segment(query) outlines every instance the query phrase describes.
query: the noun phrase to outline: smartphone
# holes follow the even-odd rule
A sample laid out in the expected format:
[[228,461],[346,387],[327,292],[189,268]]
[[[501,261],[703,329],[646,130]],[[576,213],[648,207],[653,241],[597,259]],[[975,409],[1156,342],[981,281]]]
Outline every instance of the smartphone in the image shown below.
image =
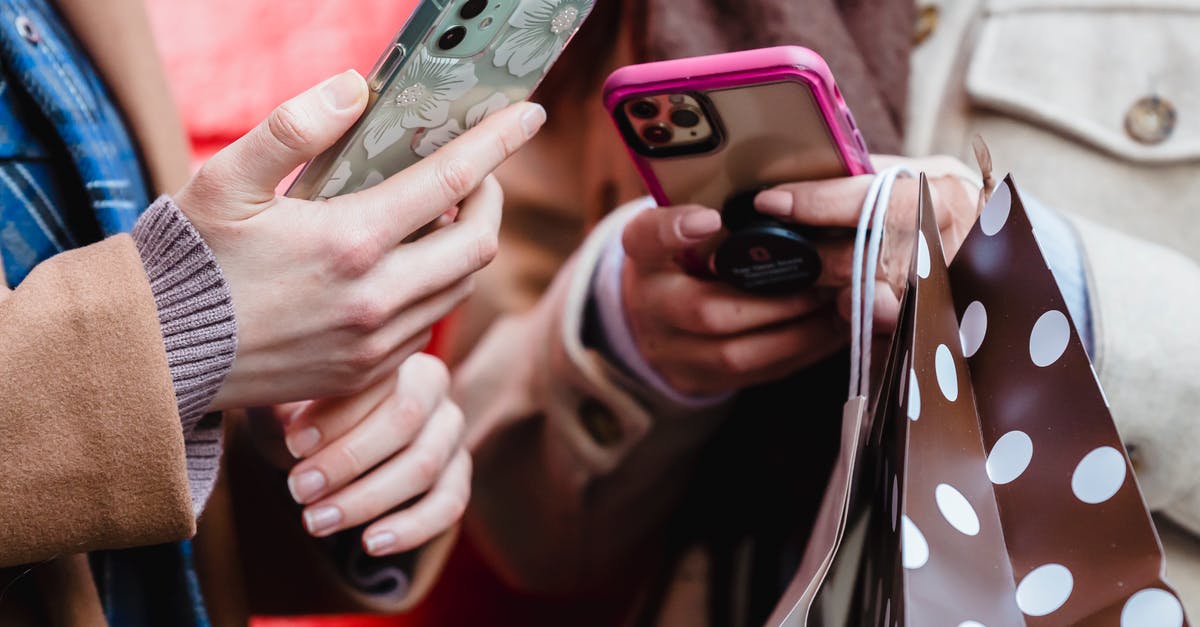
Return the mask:
[[421,0],[402,30],[380,58],[367,78],[371,93],[366,113],[338,143],[304,167],[286,195],[308,199],[327,198],[367,189],[419,161],[498,110],[529,97],[590,13],[596,0]]
[[721,209],[727,233],[712,245],[689,252],[681,262],[692,272],[713,274],[749,292],[788,293],[811,285],[820,274],[821,264],[815,244],[822,239],[847,236],[845,232],[786,224],[759,214],[753,208],[753,198],[761,190],[784,183],[872,173],[868,149],[825,61],[814,51],[796,46],[786,46],[636,65],[619,69],[609,77],[604,88],[605,104],[650,192],[661,206],[695,204]]

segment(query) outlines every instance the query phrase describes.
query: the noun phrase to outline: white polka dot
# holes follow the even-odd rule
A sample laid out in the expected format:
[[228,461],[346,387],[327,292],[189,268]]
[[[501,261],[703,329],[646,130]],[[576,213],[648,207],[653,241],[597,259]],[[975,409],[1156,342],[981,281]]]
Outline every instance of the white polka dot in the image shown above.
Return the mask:
[[1151,588],[1143,590],[1131,596],[1124,606],[1121,616],[1121,627],[1180,627],[1184,620],[1184,613],[1180,602],[1175,596],[1164,590]]
[[1033,444],[1031,438],[1022,431],[1012,431],[1007,433],[996,442],[987,458],[986,468],[989,479],[994,483],[1000,485],[1009,483],[1017,479],[1027,468],[1031,460],[1033,452]]
[[907,415],[910,420],[915,421],[919,419],[921,410],[921,400],[920,389],[915,370],[910,368],[910,375],[908,385],[908,392]]
[[1033,362],[1040,367],[1046,367],[1056,362],[1062,355],[1066,349],[1070,338],[1070,324],[1067,318],[1062,312],[1054,310],[1044,313],[1035,324],[1030,337],[1030,355]]
[[987,627],[978,621],[969,620],[963,622],[958,625],[958,627]]
[[918,231],[918,239],[917,270],[918,276],[923,279],[928,278],[931,267],[931,261],[929,247],[923,232]]
[[949,348],[944,344],[937,347],[935,357],[935,366],[938,383],[944,396],[951,402],[956,401],[958,394],[958,376],[953,356]]
[[960,326],[960,335],[964,356],[969,358],[977,352],[981,345],[986,334],[987,324],[987,314],[982,302],[974,301],[965,309]]
[[1003,228],[1010,214],[1012,202],[1011,193],[1007,184],[1002,182],[997,185],[991,198],[984,208],[979,220],[982,231],[988,236],[993,236]]
[[1073,576],[1067,568],[1059,564],[1047,564],[1032,570],[1018,585],[1016,593],[1017,606],[1028,616],[1043,616],[1051,613],[1060,608],[1070,596],[1073,590]]
[[1073,473],[1071,485],[1075,496],[1085,503],[1096,504],[1106,501],[1118,492],[1124,483],[1126,475],[1126,463],[1124,455],[1113,447],[1101,447],[1092,451],[1081,460]]
[[903,515],[901,524],[902,530],[901,546],[902,560],[904,568],[911,570],[919,569],[926,564],[929,558],[929,546],[923,534],[907,515]]
[[976,536],[980,530],[980,521],[975,511],[968,500],[955,488],[947,484],[939,484],[935,490],[935,499],[939,510],[948,523],[960,532],[969,536]]

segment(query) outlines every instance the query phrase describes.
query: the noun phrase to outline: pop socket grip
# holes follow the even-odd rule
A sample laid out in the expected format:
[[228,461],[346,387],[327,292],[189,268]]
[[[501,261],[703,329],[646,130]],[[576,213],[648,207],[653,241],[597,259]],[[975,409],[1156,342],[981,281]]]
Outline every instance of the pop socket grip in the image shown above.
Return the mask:
[[718,248],[713,257],[713,270],[719,278],[747,292],[772,295],[798,292],[813,285],[821,274],[822,264],[818,252],[807,233],[810,229],[785,223],[755,211],[753,202],[760,190],[738,193],[727,201],[722,211],[723,222],[730,235]]

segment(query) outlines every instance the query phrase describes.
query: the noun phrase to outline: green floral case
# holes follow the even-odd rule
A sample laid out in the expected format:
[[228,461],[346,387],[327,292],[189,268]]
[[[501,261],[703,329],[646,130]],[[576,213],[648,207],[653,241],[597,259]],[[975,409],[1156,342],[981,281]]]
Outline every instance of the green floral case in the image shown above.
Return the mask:
[[371,98],[366,114],[335,146],[307,165],[293,184],[287,195],[307,199],[327,198],[369,188],[427,156],[495,112],[512,103],[528,98],[590,13],[595,0],[423,0],[370,76]]

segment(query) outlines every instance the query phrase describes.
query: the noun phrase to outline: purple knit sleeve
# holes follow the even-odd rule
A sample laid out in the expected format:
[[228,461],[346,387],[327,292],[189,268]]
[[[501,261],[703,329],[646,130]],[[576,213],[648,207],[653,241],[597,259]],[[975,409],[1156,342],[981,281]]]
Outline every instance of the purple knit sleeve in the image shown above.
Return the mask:
[[135,226],[133,236],[154,294],[185,440],[189,483],[195,511],[198,516],[212,491],[217,475],[222,447],[220,415],[205,419],[206,412],[232,366],[237,348],[237,325],[230,291],[215,257],[194,227],[169,197],[163,195],[148,209]]

